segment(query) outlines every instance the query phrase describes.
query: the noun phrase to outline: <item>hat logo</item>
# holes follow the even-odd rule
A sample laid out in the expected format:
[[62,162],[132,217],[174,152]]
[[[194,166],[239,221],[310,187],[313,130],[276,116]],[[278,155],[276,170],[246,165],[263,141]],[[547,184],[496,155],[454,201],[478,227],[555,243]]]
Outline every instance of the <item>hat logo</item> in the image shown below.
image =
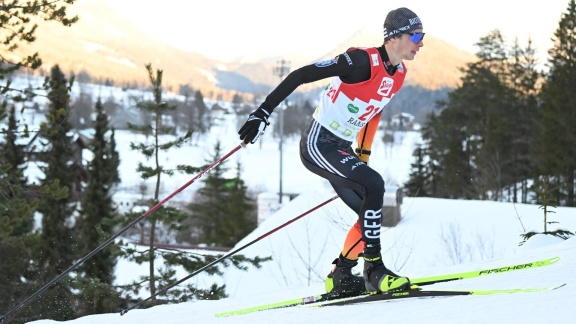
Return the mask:
[[413,25],[421,23],[421,21],[419,17],[414,17],[416,18],[411,18],[409,19],[410,25]]

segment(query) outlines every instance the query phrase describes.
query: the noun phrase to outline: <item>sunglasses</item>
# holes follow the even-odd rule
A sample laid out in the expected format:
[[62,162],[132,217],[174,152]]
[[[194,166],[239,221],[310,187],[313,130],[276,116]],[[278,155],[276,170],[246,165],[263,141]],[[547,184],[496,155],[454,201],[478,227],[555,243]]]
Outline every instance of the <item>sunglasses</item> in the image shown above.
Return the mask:
[[410,35],[409,39],[416,44],[420,43],[423,39],[425,35],[425,33],[421,32],[415,32],[413,33],[405,33],[409,35]]

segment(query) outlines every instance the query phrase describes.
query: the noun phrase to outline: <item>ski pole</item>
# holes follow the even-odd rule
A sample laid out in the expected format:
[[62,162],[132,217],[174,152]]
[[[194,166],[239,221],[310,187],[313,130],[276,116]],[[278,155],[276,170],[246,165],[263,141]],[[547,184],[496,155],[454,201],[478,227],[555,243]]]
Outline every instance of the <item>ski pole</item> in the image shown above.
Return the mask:
[[151,208],[115,234],[91,252],[85,256],[61,274],[48,283],[33,294],[21,302],[7,313],[0,317],[0,324],[12,314],[30,302],[39,295],[53,285],[59,281],[66,275],[81,265],[87,260],[107,246],[114,240],[143,219],[155,211],[165,203],[212,169],[243,147],[245,147],[245,143],[241,143],[225,155],[213,163],[185,184]]
[[273,229],[250,242],[239,248],[235,250],[230,252],[216,260],[210,263],[195,271],[189,275],[170,285],[158,292],[128,308],[120,310],[120,315],[124,315],[130,310],[135,308],[149,300],[159,295],[164,293],[175,286],[189,279],[210,267],[220,262],[241,251],[266,237],[279,230],[296,221],[314,211],[320,208],[334,200],[340,197],[339,196],[335,196],[310,209],[302,214],[279,226]]

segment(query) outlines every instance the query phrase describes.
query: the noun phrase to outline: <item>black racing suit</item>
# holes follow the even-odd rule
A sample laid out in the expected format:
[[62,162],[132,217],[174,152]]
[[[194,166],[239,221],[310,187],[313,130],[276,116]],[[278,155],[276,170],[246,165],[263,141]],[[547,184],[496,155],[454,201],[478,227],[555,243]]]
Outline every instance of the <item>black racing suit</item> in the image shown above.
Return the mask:
[[[384,182],[380,174],[358,159],[352,148],[352,142],[338,138],[313,119],[303,134],[300,144],[300,151],[301,159],[305,167],[312,172],[328,180],[343,202],[359,215],[359,223],[362,234],[362,239],[365,243],[380,244],[379,238],[384,190]],[[342,82],[352,84],[369,80],[371,72],[370,59],[364,50],[353,50],[346,53],[348,57],[342,54],[338,57],[337,62],[330,65],[317,66],[316,64],[307,65],[292,72],[268,96],[260,107],[270,111],[302,84],[312,82],[331,77],[340,77]],[[383,45],[378,50],[388,72],[392,75],[396,71],[396,66],[391,65]],[[371,230],[373,235],[365,235],[371,231],[364,227],[366,221],[375,226],[369,226],[378,230]],[[366,210],[379,211],[373,215],[366,215],[372,219],[364,219]],[[347,249],[350,250],[360,243],[359,240]],[[346,247],[342,254],[347,256]]]

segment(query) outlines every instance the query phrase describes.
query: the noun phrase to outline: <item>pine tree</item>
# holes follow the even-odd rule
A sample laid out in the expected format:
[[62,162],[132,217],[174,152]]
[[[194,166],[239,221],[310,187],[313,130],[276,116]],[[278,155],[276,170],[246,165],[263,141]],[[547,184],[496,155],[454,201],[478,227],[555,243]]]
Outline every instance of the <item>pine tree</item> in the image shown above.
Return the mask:
[[474,184],[474,193],[485,199],[501,200],[503,190],[508,182],[506,168],[511,163],[510,150],[508,146],[511,141],[509,129],[514,120],[511,105],[513,101],[510,90],[502,76],[502,71],[506,71],[508,60],[508,54],[507,47],[500,32],[496,30],[481,38],[477,44],[481,50],[477,53],[479,60],[477,64],[472,64],[466,78],[469,86],[466,90],[475,95],[476,102],[469,101],[469,108],[473,109],[466,126],[466,135],[469,140],[468,144],[472,150],[472,158],[470,162],[475,165]]
[[[194,202],[190,204],[193,215],[199,221],[203,242],[213,246],[214,245],[221,246],[223,239],[220,234],[220,227],[224,224],[226,216],[225,211],[224,202],[226,198],[225,194],[228,183],[228,179],[224,178],[223,174],[228,170],[226,167],[226,161],[215,166],[203,179],[204,186],[198,190],[194,197]],[[215,146],[215,151],[210,160],[206,160],[207,164],[213,163],[220,157],[221,153],[220,143],[218,141]]]
[[[51,74],[48,80],[48,89],[49,109],[46,122],[41,124],[40,131],[42,143],[46,149],[42,156],[42,161],[46,164],[40,168],[45,173],[41,183],[46,189],[42,191],[38,212],[42,215],[41,245],[37,252],[37,265],[39,281],[48,282],[68,269],[77,258],[82,249],[79,245],[73,226],[75,222],[74,215],[76,207],[72,203],[72,191],[76,176],[74,172],[70,172],[73,155],[71,127],[68,117],[70,113],[69,104],[69,84],[57,64],[51,70]],[[49,289],[41,297],[40,303],[35,304],[42,312],[42,317],[63,320],[74,318],[74,299],[69,280],[61,280]]]
[[[32,196],[30,187],[24,174],[26,168],[25,155],[22,147],[16,143],[22,138],[19,134],[21,127],[16,120],[14,107],[10,107],[7,128],[2,130],[4,140],[0,142],[0,261],[0,291],[2,291],[2,298],[0,298],[0,309],[7,310],[16,307],[18,303],[33,292],[35,281],[29,280],[29,274],[36,270],[30,265],[34,262],[32,253],[38,246],[38,238],[33,232],[33,216],[37,206],[37,200]],[[4,120],[7,105],[5,101],[0,108],[0,120]],[[18,314],[22,316],[32,316],[29,308],[26,313]]]
[[[231,179],[225,177],[224,174],[228,171],[225,160],[213,168],[203,181],[204,186],[198,190],[194,197],[194,203],[189,204],[194,216],[198,221],[202,235],[203,242],[213,246],[223,246],[232,247],[241,239],[255,229],[256,225],[254,214],[255,210],[254,200],[247,196],[247,189],[240,177],[240,165],[238,168],[236,177]],[[214,153],[206,163],[212,163],[221,157],[221,147],[218,141],[214,148]]]
[[247,187],[241,177],[241,165],[239,161],[236,166],[236,176],[228,182],[227,191],[227,198],[225,201],[225,212],[228,216],[227,223],[222,224],[223,236],[228,240],[223,242],[223,246],[234,246],[242,239],[256,229],[257,221],[257,210],[255,200],[249,196]]
[[[68,28],[78,21],[78,16],[69,17],[68,8],[77,0],[60,0],[56,1],[46,0],[27,1],[23,0],[2,1],[0,8],[0,50],[2,54],[0,68],[0,81],[1,97],[5,97],[8,91],[12,102],[26,102],[30,96],[45,92],[42,87],[37,88],[27,87],[20,88],[12,84],[11,74],[23,68],[30,70],[35,70],[42,66],[42,60],[38,52],[33,52],[33,48],[26,48],[37,40],[37,31],[43,28],[36,23],[40,20],[51,22],[56,22]],[[13,55],[18,50],[21,54]]]
[[404,187],[408,196],[417,197],[429,197],[430,195],[428,188],[429,186],[428,180],[430,175],[428,173],[425,158],[426,160],[426,155],[425,150],[421,145],[417,145],[413,155],[415,159],[411,166],[411,171],[409,176],[409,180],[404,184]]
[[[513,202],[528,203],[528,182],[534,174],[534,165],[532,153],[538,126],[539,106],[537,100],[539,82],[542,74],[536,70],[535,50],[530,40],[525,48],[521,48],[516,40],[511,51],[511,60],[508,64],[507,72],[503,76],[512,92],[513,99],[511,103],[510,118],[515,121],[509,124],[509,129],[511,140],[508,146],[512,160],[507,166],[506,172],[509,176],[509,184]],[[521,198],[517,197],[520,192]]]
[[[108,117],[104,110],[99,98],[96,104],[95,134],[90,144],[94,157],[88,165],[88,182],[83,195],[80,214],[81,219],[78,230],[81,234],[83,245],[86,249],[82,254],[86,255],[114,234],[111,221],[116,215],[114,204],[111,191],[114,184],[118,182],[119,177],[118,170],[119,165],[118,154],[113,146],[114,142],[112,135],[106,136],[110,131],[108,127]],[[85,276],[81,280],[81,294],[83,302],[82,315],[98,313],[113,312],[117,310],[119,303],[119,297],[113,286],[116,257],[110,247],[101,251],[85,262],[82,267]]]
[[460,107],[461,103],[457,97],[463,95],[457,90],[448,96],[452,99],[448,107],[441,112],[439,116],[430,119],[430,122],[423,129],[422,135],[425,140],[426,144],[425,150],[428,154],[429,158],[430,172],[428,179],[431,185],[431,194],[433,197],[448,198],[465,198],[469,199],[474,197],[472,182],[473,178],[473,171],[470,164],[471,154],[471,147],[464,148],[462,144],[468,145],[467,135],[462,125],[466,123],[466,116],[464,112]]
[[71,110],[70,121],[74,129],[81,130],[91,128],[93,127],[91,117],[93,113],[94,102],[91,94],[87,92],[83,86],[80,86],[80,93],[78,97],[71,105]]
[[[47,0],[33,1],[12,0],[14,1],[3,1],[0,10],[0,29],[11,31],[2,34],[1,49],[2,53],[13,52],[23,44],[28,44],[36,41],[36,33],[38,26],[35,22],[35,19],[43,19],[47,21],[54,21],[58,22],[64,26],[68,27],[79,21],[77,16],[71,17],[67,16],[68,6],[76,0],[54,1]],[[0,69],[0,79],[4,79],[4,75],[15,71],[23,67],[35,69],[41,66],[42,61],[37,52],[33,54],[28,54],[21,60],[14,62],[10,60],[3,59]]]
[[[152,295],[177,281],[175,267],[182,267],[187,271],[192,272],[213,262],[219,256],[191,253],[186,251],[162,249],[155,246],[157,241],[157,232],[163,230],[167,232],[177,232],[182,230],[187,226],[185,221],[190,215],[174,207],[163,205],[147,216],[144,225],[148,232],[148,249],[143,251],[124,246],[126,258],[140,264],[148,261],[149,269],[149,275],[123,287],[126,296],[133,292],[137,292],[146,285]],[[161,142],[160,135],[173,134],[173,128],[164,124],[166,113],[175,109],[162,100],[162,78],[163,72],[158,69],[154,75],[151,65],[146,65],[153,92],[153,100],[141,102],[136,106],[151,116],[152,123],[145,125],[130,125],[131,129],[151,135],[153,144],[131,142],[131,148],[140,152],[147,159],[153,159],[152,165],[146,165],[140,161],[137,169],[143,180],[150,179],[155,180],[154,196],[145,203],[150,207],[157,205],[160,197],[161,176],[172,176],[175,170],[168,169],[159,163],[162,152],[166,152],[173,148],[178,148],[190,138],[191,130],[182,136],[178,136],[173,140]],[[173,287],[165,293],[161,301],[152,298],[150,304],[162,303],[176,301],[180,302],[195,299],[217,299],[226,297],[224,285],[212,284],[209,288],[201,289],[192,284],[184,286]],[[247,262],[259,268],[261,262],[268,260],[257,258],[251,259],[238,255],[223,261],[222,265],[226,267],[232,264],[240,269],[246,269],[244,264]],[[179,165],[176,170],[188,174],[195,173],[204,169],[187,165]],[[205,271],[211,275],[218,275],[222,274],[216,266]],[[139,215],[130,212],[126,220],[130,222]],[[157,258],[163,260],[163,267],[155,266]]]
[[542,106],[541,125],[536,144],[536,151],[537,165],[540,175],[550,177],[552,187],[560,186],[561,190],[558,204],[568,206],[576,206],[575,190],[574,186],[576,169],[576,99],[573,94],[576,84],[576,17],[576,0],[570,0],[567,10],[561,17],[558,28],[554,34],[554,47],[549,50],[550,57],[549,62],[549,71],[546,76],[546,80],[541,93]]
[[208,106],[206,106],[202,92],[199,90],[195,92],[193,107],[195,111],[193,115],[194,119],[192,124],[194,130],[200,134],[206,133],[210,128],[211,119],[210,121]]
[[[434,196],[441,197],[503,200],[505,188],[515,188],[517,181],[527,183],[527,177],[530,173],[529,137],[525,138],[534,119],[529,116],[536,108],[534,84],[529,85],[538,78],[534,69],[533,53],[530,47],[521,51],[516,47],[514,54],[516,61],[510,59],[509,52],[500,32],[496,30],[483,37],[477,44],[480,49],[477,54],[478,60],[467,65],[463,72],[462,85],[449,94],[447,101],[439,103],[439,108],[445,109],[424,128],[423,137],[427,142],[431,165],[430,170],[435,182],[433,186]],[[525,124],[515,125],[520,117]],[[519,144],[514,149],[510,148],[511,143]]]
[[[166,152],[173,148],[178,148],[190,138],[190,132],[162,143],[161,136],[173,133],[173,127],[165,124],[165,116],[176,107],[168,105],[162,98],[162,81],[163,71],[157,70],[155,75],[150,63],[146,67],[152,87],[153,100],[137,102],[137,107],[152,123],[140,125],[129,124],[129,129],[151,135],[152,143],[131,143],[131,148],[141,153],[145,159],[152,160],[152,165],[146,165],[139,161],[136,171],[140,173],[143,180],[152,179],[155,183],[153,197],[144,203],[150,207],[156,205],[160,200],[160,188],[162,175],[169,176],[174,175],[174,170],[168,169],[160,164],[161,153]],[[147,218],[143,224],[147,232],[148,249],[145,253],[133,254],[128,257],[139,263],[148,262],[149,266],[149,274],[146,279],[149,291],[153,295],[173,278],[174,273],[170,267],[160,271],[155,265],[156,259],[163,254],[161,250],[157,250],[155,246],[159,235],[157,231],[163,228],[170,230],[180,230],[179,224],[189,216],[171,206],[162,206]],[[179,294],[180,290],[175,290],[170,293],[174,296]]]
[[553,193],[560,188],[558,187],[550,187],[549,182],[549,178],[546,176],[536,178],[531,187],[532,190],[535,194],[536,203],[540,204],[539,208],[543,211],[543,231],[536,231],[532,230],[520,235],[523,239],[519,245],[523,245],[528,239],[537,234],[543,234],[556,236],[565,240],[575,235],[568,230],[560,228],[553,230],[549,230],[548,225],[557,224],[558,222],[550,219],[548,215],[556,213],[552,209],[557,207],[557,196]]
[[[132,292],[138,292],[145,284],[152,295],[177,281],[175,267],[179,266],[191,272],[204,266],[215,260],[214,255],[201,255],[184,251],[163,249],[156,246],[160,232],[172,233],[183,230],[186,225],[184,221],[189,215],[172,206],[162,205],[145,219],[144,227],[147,231],[148,249],[143,251],[124,246],[127,258],[138,263],[149,263],[149,275],[123,287],[126,295]],[[151,124],[143,125],[129,125],[132,130],[150,134],[152,143],[131,143],[131,148],[138,151],[148,160],[153,160],[152,165],[146,165],[140,161],[137,168],[144,180],[150,179],[154,180],[155,186],[153,197],[144,203],[150,207],[155,206],[160,200],[160,187],[162,176],[172,176],[176,170],[169,169],[159,163],[162,153],[174,148],[180,148],[190,137],[191,131],[172,140],[164,141],[165,135],[174,133],[173,127],[166,125],[164,116],[169,112],[174,110],[174,106],[169,106],[162,98],[162,78],[163,72],[158,69],[154,75],[151,65],[146,65],[152,86],[153,96],[153,101],[138,102],[137,107],[150,116]],[[200,289],[192,284],[185,286],[172,287],[163,297],[161,301],[152,298],[150,304],[162,303],[174,301],[184,301],[192,299],[216,299],[225,297],[224,286],[213,285],[206,289]],[[186,165],[178,165],[177,170],[187,174],[198,172],[199,168]],[[244,257],[230,259],[239,268]],[[217,267],[205,271],[212,275],[220,273]],[[133,213],[127,215],[127,221],[134,219],[137,215]],[[247,260],[258,267],[260,259]],[[157,266],[157,260],[163,259],[162,267]],[[168,235],[164,234],[164,241]],[[226,261],[225,266],[230,264]]]

